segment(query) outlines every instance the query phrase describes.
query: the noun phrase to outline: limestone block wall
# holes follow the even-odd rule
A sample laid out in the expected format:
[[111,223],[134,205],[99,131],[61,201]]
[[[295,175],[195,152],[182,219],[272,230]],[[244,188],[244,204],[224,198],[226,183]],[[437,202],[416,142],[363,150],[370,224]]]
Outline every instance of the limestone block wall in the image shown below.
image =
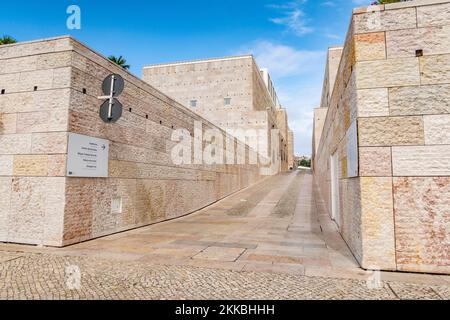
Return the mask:
[[[340,161],[340,213],[339,222],[342,234],[363,267],[367,268],[376,267],[387,270],[439,273],[450,273],[450,152],[450,111],[449,106],[450,84],[450,1],[435,1],[426,0],[399,3],[355,10],[347,37],[318,152],[315,162],[315,172],[325,200],[330,208],[330,157],[337,149]],[[353,123],[357,124],[357,140],[355,145]]]
[[[4,90],[0,97],[0,188],[2,196],[0,209],[0,241],[57,246],[62,246],[153,223],[184,215],[208,205],[261,179],[259,167],[255,165],[174,165],[169,154],[174,143],[171,139],[172,129],[185,128],[193,133],[194,121],[203,121],[203,130],[217,127],[72,38],[64,37],[34,42],[0,46],[0,90]],[[69,132],[110,140],[109,178],[82,178],[66,177],[67,137]],[[122,118],[116,124],[106,124],[99,117],[101,86],[103,79],[111,73],[119,73],[125,80],[125,90],[119,99],[125,107]],[[122,199],[122,213],[112,213],[112,199]],[[255,152],[244,146],[247,154]]]
[[[226,130],[246,130],[267,133],[267,139],[258,142],[260,146],[259,150],[264,156],[268,156],[268,152],[271,148],[271,129],[280,129],[280,123],[277,114],[279,108],[275,105],[253,56],[249,55],[204,60],[181,62],[148,66],[143,69],[143,80],[165,93],[177,101],[188,106],[194,112],[209,120],[216,125]],[[280,139],[280,150],[278,155],[279,159],[286,151],[281,149],[284,144],[281,140],[287,141],[287,134]],[[224,98],[230,98],[230,104],[226,106]],[[283,170],[287,170],[287,160],[283,160],[284,165]],[[190,106],[191,101],[196,101],[197,106]],[[282,125],[287,125],[287,120]]]

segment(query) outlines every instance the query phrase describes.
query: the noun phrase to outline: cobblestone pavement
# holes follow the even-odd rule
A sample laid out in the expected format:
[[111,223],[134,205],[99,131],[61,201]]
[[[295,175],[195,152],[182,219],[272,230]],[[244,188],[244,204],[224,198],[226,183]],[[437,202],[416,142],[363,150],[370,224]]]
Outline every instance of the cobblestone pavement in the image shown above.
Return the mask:
[[[200,299],[318,299],[450,299],[449,285],[434,286],[402,283],[398,282],[383,282],[379,289],[369,289],[366,282],[361,280],[318,277],[312,277],[282,273],[254,272],[201,268],[189,266],[172,266],[150,265],[140,262],[131,262],[85,257],[73,257],[44,254],[25,254],[16,256],[10,255],[8,260],[1,254],[3,262],[0,263],[0,299]],[[77,270],[80,270],[80,278],[77,277]]]
[[[5,299],[416,299],[449,299],[450,276],[382,272],[373,274],[360,268],[324,208],[323,203],[316,198],[315,187],[311,174],[303,171],[271,177],[194,214],[183,218],[110,236],[65,248],[41,248],[0,243],[0,298]],[[383,285],[381,289],[368,289],[367,280],[373,285],[378,276]],[[80,271],[81,287],[77,289],[77,275]]]

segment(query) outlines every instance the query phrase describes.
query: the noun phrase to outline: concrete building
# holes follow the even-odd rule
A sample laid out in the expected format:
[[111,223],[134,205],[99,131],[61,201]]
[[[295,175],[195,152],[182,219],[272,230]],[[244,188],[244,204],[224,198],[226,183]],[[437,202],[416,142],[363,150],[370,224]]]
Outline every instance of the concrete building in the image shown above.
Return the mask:
[[288,171],[288,120],[286,110],[281,107],[274,86],[267,69],[260,69],[251,55],[222,58],[179,62],[146,66],[143,70],[143,80],[165,93],[180,103],[186,105],[192,110],[228,132],[236,132],[240,130],[264,132],[263,139],[245,141],[259,151],[262,155],[269,156],[267,151],[271,149],[271,129],[280,129],[279,153],[271,156],[278,158],[281,165],[279,170]]
[[[245,164],[174,164],[171,155],[175,143],[172,138],[173,129],[182,128],[194,133],[194,121],[202,121],[201,133],[211,128],[230,138],[225,132],[199,115],[70,37],[62,37],[31,42],[0,46],[0,241],[53,246],[63,246],[181,216],[197,210],[252,184],[262,178],[259,165]],[[275,108],[263,82],[249,80],[244,90],[237,95],[239,84],[230,84],[234,89],[229,91],[232,107],[245,113],[252,108],[262,111],[252,113],[255,126],[275,126]],[[103,79],[114,73],[122,76],[125,82],[124,91],[118,98],[124,107],[122,117],[115,123],[104,123],[99,116]],[[68,161],[79,155],[88,163],[85,169],[93,169],[89,156],[96,156],[106,151],[106,161],[97,161],[95,165],[107,170],[104,176],[82,176],[68,170]],[[103,141],[103,145],[92,142],[80,148],[83,152],[73,152],[73,144],[80,138],[90,141]],[[197,92],[192,91],[201,109],[204,100]],[[256,152],[243,144],[243,151],[250,155]],[[249,96],[252,84],[261,88],[254,88],[259,94]],[[248,69],[255,68],[251,59],[247,59]],[[260,78],[259,72],[242,76]],[[233,145],[238,151],[243,142],[236,141]],[[216,105],[225,108],[223,98]],[[227,88],[224,84],[215,82],[217,86]],[[254,100],[250,107],[246,101]],[[185,98],[191,99],[192,93]]]
[[339,49],[330,49],[321,108],[316,110],[313,149],[315,177],[327,208],[339,227],[340,231],[362,268],[450,274],[450,25],[450,1],[424,0],[405,2],[355,9],[335,77],[334,68]]

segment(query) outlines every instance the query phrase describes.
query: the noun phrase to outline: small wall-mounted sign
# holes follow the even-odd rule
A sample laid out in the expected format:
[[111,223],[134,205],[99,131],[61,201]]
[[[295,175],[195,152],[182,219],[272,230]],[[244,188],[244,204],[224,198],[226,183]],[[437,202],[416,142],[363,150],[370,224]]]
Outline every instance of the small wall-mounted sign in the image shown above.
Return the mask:
[[67,169],[67,177],[108,177],[109,145],[109,141],[107,140],[73,133],[69,133],[68,144]]

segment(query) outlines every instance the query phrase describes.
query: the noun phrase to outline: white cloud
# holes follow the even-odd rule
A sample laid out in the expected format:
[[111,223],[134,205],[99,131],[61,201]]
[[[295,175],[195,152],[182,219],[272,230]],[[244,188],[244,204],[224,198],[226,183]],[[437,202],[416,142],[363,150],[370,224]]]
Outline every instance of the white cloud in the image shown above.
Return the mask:
[[297,1],[292,1],[285,4],[279,5],[269,5],[269,7],[277,10],[282,11],[282,15],[283,16],[269,19],[273,23],[286,26],[288,30],[292,32],[298,36],[302,36],[306,34],[310,33],[315,30],[307,24],[311,21],[307,17],[301,7],[307,0],[299,0]]
[[259,67],[264,68],[268,68],[275,85],[281,103],[288,111],[290,129],[294,130],[295,138],[296,153],[300,155],[310,155],[311,149],[313,109],[318,106],[320,102],[326,53],[322,51],[316,51],[298,50],[292,47],[263,40],[252,43],[235,53],[241,54],[250,52],[254,55]]
[[257,41],[239,50],[239,53],[250,53],[255,56],[259,66],[263,68],[269,68],[272,75],[279,78],[297,75],[308,74],[318,63],[321,64],[323,62],[324,52],[318,51],[297,50],[289,46],[273,43],[269,41],[261,40],[263,41]]

